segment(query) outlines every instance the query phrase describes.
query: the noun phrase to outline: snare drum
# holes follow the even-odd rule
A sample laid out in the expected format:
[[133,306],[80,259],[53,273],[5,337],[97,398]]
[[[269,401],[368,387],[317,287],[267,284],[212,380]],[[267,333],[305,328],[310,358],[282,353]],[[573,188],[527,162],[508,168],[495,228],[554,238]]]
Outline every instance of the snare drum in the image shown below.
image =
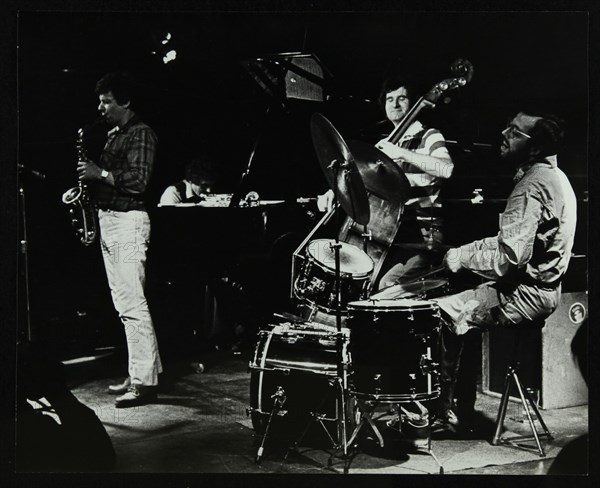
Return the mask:
[[350,349],[352,360],[352,373],[350,377],[350,392],[358,398],[370,399],[388,402],[399,402],[436,399],[440,392],[437,349],[439,336],[440,322],[439,310],[435,302],[422,300],[402,299],[400,300],[368,300],[349,303],[347,324],[351,331]]
[[[334,313],[336,309],[335,277],[336,273],[335,264],[334,240],[326,239],[319,239],[309,242],[306,251],[306,261],[294,283],[294,294],[298,299],[317,306],[320,310],[330,313]],[[354,246],[344,242],[339,242],[340,248],[340,279],[341,301],[342,309],[348,302],[366,298],[374,265],[372,259],[365,253]]]

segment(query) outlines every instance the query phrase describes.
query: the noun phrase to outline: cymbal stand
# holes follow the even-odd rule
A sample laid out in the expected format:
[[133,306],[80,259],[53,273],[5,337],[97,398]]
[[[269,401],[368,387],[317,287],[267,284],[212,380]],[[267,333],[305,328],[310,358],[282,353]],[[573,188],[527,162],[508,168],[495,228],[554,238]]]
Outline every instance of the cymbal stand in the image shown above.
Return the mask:
[[372,238],[372,234],[367,225],[363,225],[363,231],[361,235],[363,239],[363,250],[367,255],[368,253],[368,244]]
[[[347,376],[347,364],[344,360],[343,355],[343,342],[341,312],[341,274],[340,251],[341,246],[337,232],[333,246],[335,259],[335,283],[336,305],[336,320],[337,338],[336,342],[337,360],[337,375],[335,379],[339,387],[340,399],[338,403],[338,440],[343,452],[343,458],[346,459],[348,455],[347,434],[346,404],[348,399]],[[339,171],[345,171],[344,163],[335,159],[329,164],[335,175],[335,181],[338,181]],[[339,202],[339,198],[337,185],[333,185],[334,197],[334,207]],[[338,211],[336,227],[341,227],[341,217]]]
[[[348,446],[352,445],[363,427],[368,426],[375,435],[380,448],[384,448],[384,439],[375,422],[387,414],[385,413],[376,416],[377,407],[386,404],[396,404],[406,402],[398,400],[381,400],[375,395],[368,395],[362,399],[360,394],[352,393],[356,399],[356,403],[360,412],[360,421],[355,428],[348,441]],[[439,474],[444,474],[444,467],[432,449],[431,429],[432,431],[431,420],[431,416],[428,414],[427,433],[427,442],[426,446],[414,446],[419,451],[424,451],[432,457],[437,464],[439,469]],[[401,410],[406,411],[403,407],[400,407]],[[331,458],[329,464],[331,466]]]

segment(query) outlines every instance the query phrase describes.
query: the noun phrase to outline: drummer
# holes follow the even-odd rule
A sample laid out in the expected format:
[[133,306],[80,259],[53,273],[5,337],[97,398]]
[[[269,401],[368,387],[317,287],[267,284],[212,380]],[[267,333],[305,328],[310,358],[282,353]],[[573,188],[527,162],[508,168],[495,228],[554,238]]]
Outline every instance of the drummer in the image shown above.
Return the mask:
[[[404,216],[412,218],[401,225],[397,241],[422,243],[433,249],[442,242],[441,204],[438,199],[442,181],[450,177],[455,167],[448,152],[443,135],[436,129],[426,127],[420,121],[415,120],[396,144],[390,143],[386,137],[375,145],[399,165],[406,175],[411,185],[410,199],[406,202]],[[385,110],[387,118],[395,127],[399,125],[409,111],[415,98],[415,84],[413,80],[395,73],[385,80],[380,93],[379,102]],[[432,254],[424,252],[416,255],[400,254],[397,258],[400,262],[396,263],[382,278],[378,287],[381,288],[408,281],[420,275],[432,265]],[[334,192],[330,190],[317,198],[320,211],[330,210],[333,203]]]
[[[444,258],[444,264],[452,273],[467,270],[490,280],[476,288],[436,299],[448,326],[442,328],[441,393],[435,413],[440,425],[450,432],[469,429],[474,412],[467,412],[464,408],[460,420],[454,412],[453,391],[463,346],[464,334],[470,330],[500,327],[516,330],[528,322],[539,322],[552,314],[560,302],[561,283],[571,256],[576,224],[576,198],[570,183],[558,166],[556,154],[563,136],[563,121],[554,116],[519,112],[502,132],[501,159],[515,169],[515,186],[507,200],[506,208],[501,215],[499,234],[448,251]],[[475,391],[475,383],[470,388]]]

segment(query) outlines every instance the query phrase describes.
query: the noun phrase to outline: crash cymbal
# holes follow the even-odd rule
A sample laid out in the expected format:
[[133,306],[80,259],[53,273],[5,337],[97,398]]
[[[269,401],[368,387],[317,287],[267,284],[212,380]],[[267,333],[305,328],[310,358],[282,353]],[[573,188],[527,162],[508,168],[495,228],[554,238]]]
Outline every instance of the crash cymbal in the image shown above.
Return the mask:
[[365,187],[360,174],[356,166],[354,158],[344,140],[329,120],[319,113],[315,113],[311,118],[311,133],[314,146],[323,172],[331,189],[333,190],[345,212],[357,223],[361,225],[368,225],[370,218],[370,209]]
[[392,245],[395,247],[411,250],[448,251],[454,247],[449,245],[440,243],[430,242],[421,242],[419,243],[396,243]]
[[404,173],[396,163],[384,153],[372,145],[363,141],[349,140],[348,145],[361,175],[365,186],[368,191],[387,200],[397,202],[406,202],[410,196],[410,184],[408,179]]

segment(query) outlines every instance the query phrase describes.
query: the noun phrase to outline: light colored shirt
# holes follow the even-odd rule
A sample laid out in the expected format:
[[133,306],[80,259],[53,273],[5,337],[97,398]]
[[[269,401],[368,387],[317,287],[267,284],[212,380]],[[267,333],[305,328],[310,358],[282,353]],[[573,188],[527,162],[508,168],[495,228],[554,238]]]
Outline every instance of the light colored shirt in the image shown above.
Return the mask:
[[196,196],[192,189],[191,183],[186,180],[182,180],[185,185],[185,196],[177,189],[177,185],[172,185],[166,188],[161,196],[159,204],[162,205],[172,205],[184,202],[186,200],[191,199]]
[[557,166],[555,155],[543,160],[528,164],[517,172],[518,182],[509,197],[505,210],[500,216],[500,229],[498,235],[473,242],[459,248],[459,258],[462,266],[484,277],[495,280],[505,278],[509,281],[542,286],[556,286],[566,271],[572,252],[576,223],[576,197],[566,175]]

